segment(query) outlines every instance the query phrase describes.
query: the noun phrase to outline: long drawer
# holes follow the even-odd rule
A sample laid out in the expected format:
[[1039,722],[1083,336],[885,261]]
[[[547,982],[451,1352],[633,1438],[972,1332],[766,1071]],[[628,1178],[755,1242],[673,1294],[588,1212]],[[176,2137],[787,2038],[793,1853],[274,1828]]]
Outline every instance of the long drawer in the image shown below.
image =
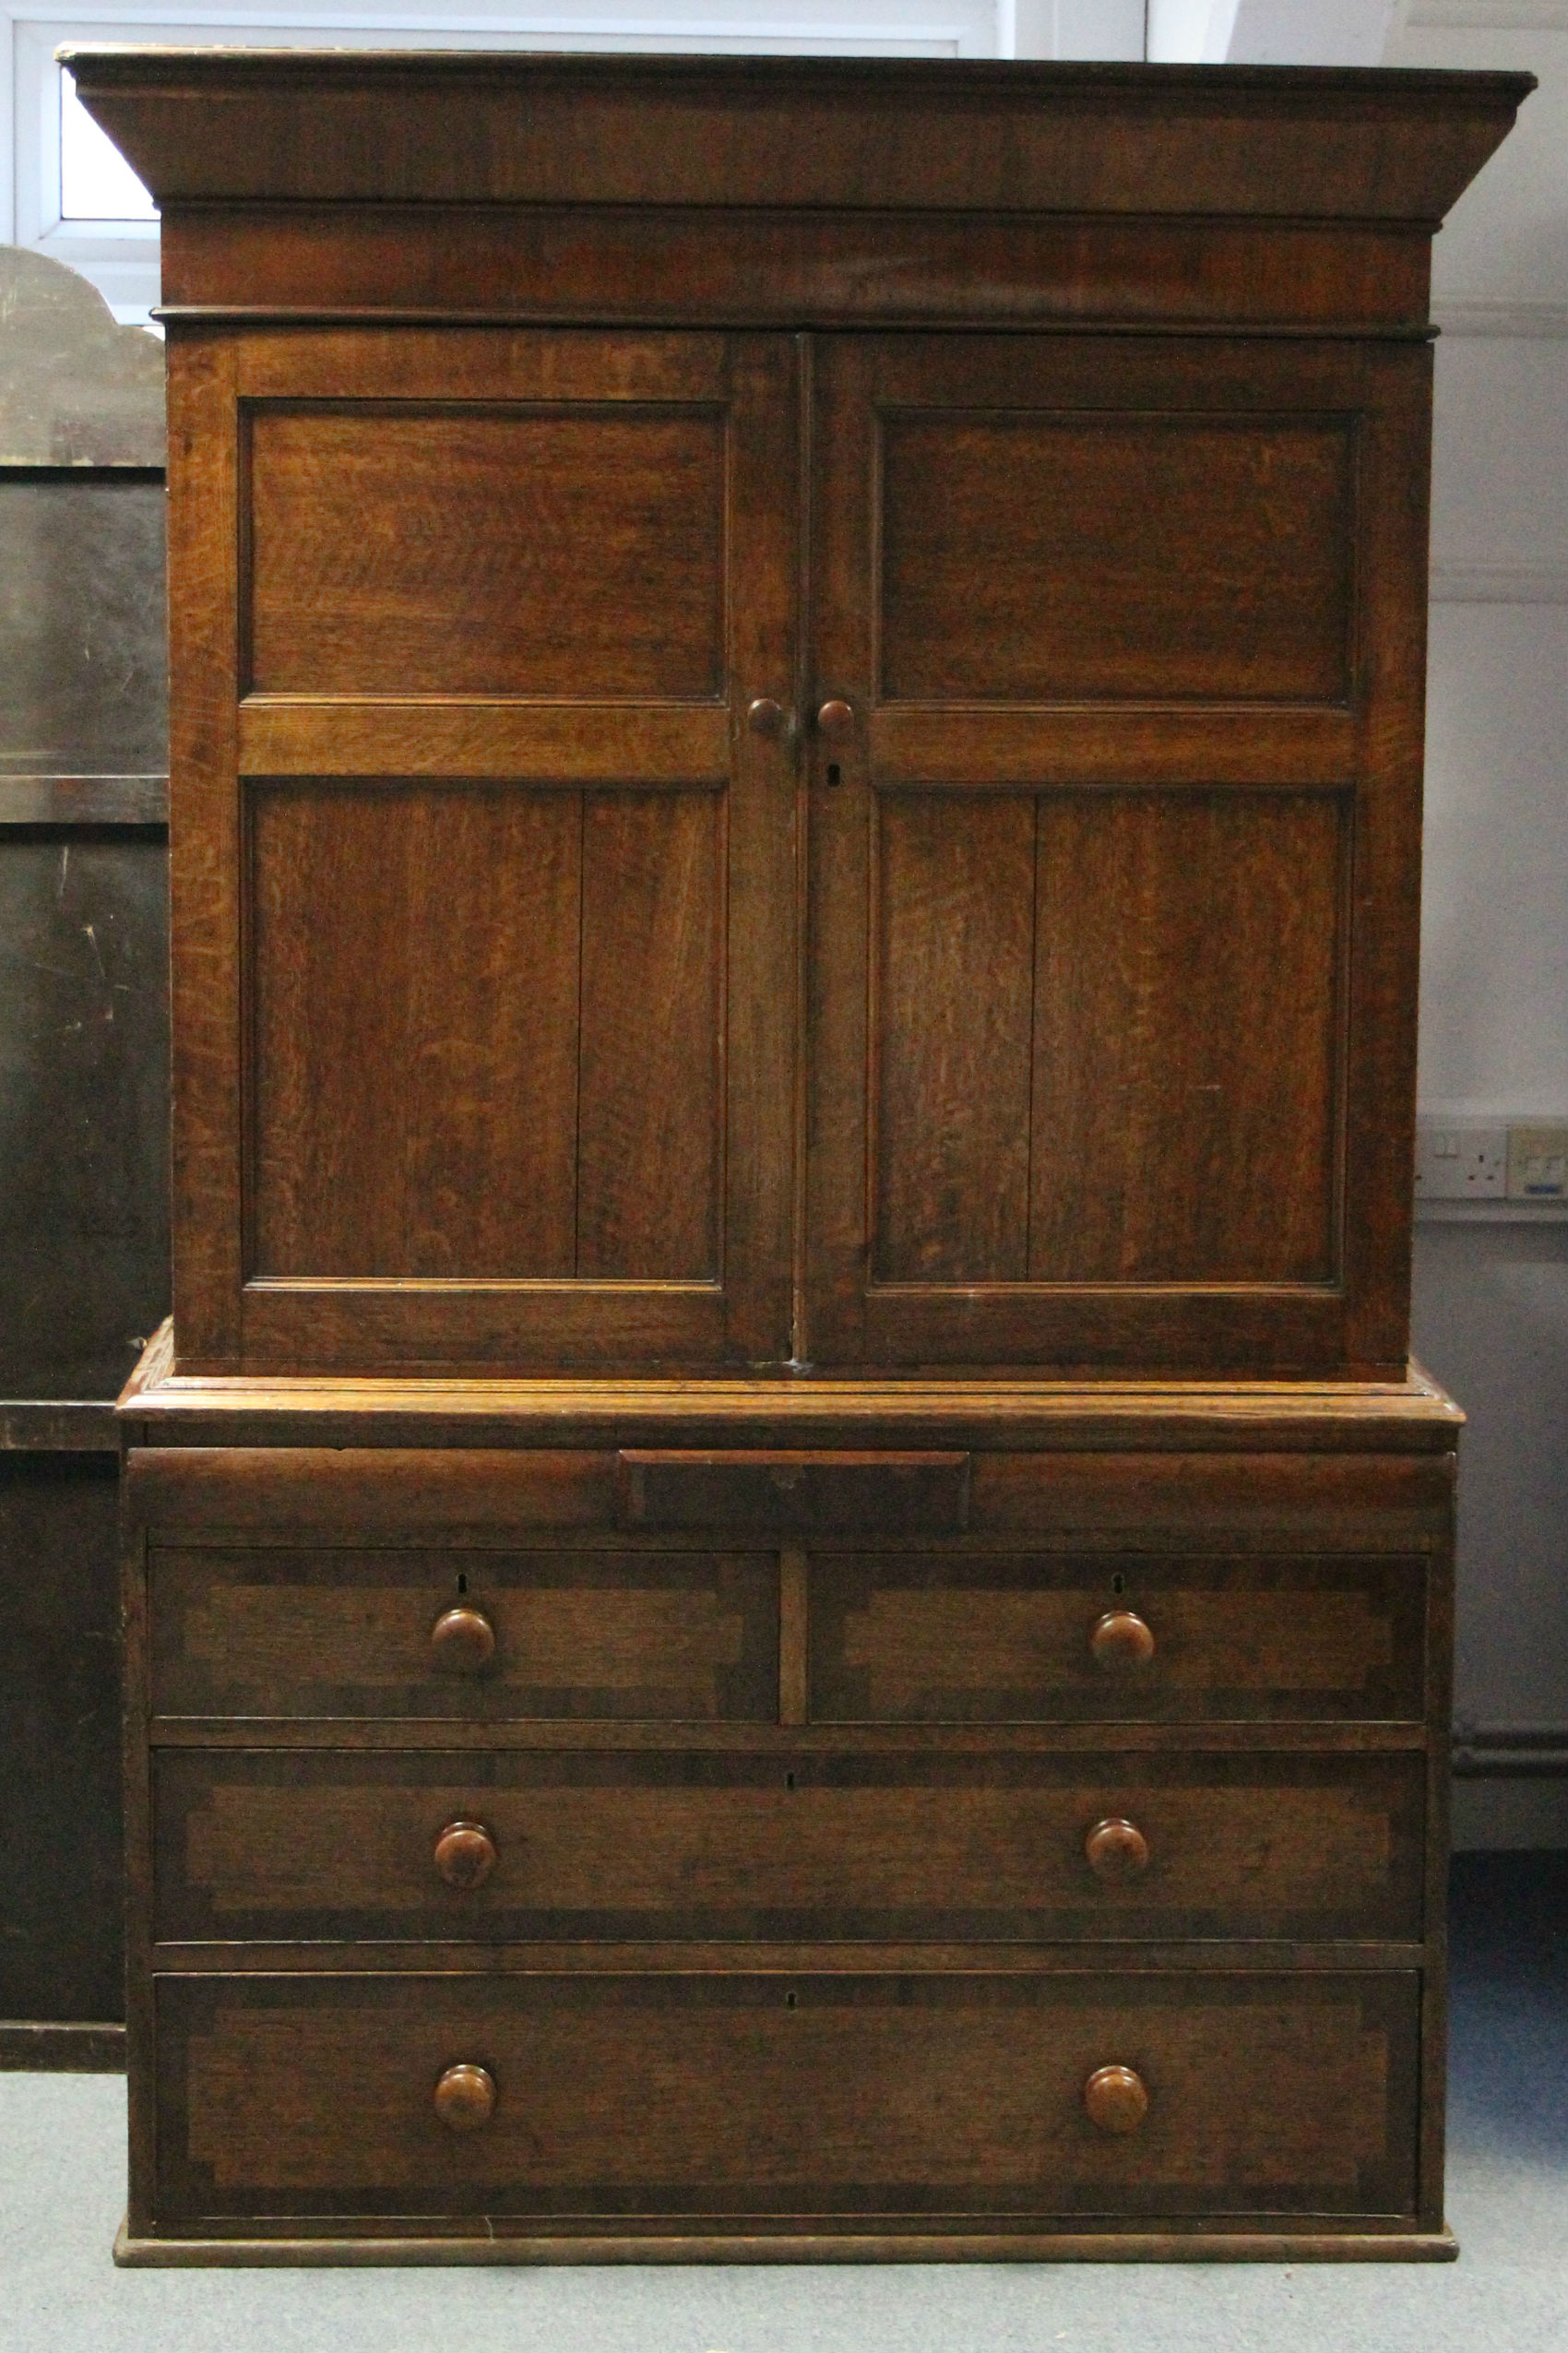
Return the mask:
[[567,2230],[595,2217],[934,2217],[1408,2216],[1415,2200],[1415,2064],[1419,1980],[1412,1973],[1109,1975],[1084,1973],[451,1977],[165,1978],[158,1981],[157,2224],[167,2230],[242,2216],[524,2217]]
[[[821,1722],[1003,1722],[1265,1719],[1418,1720],[1422,1713],[1425,1563],[1419,1555],[1076,1553],[905,1546],[897,1551],[437,1547],[307,1547],[184,1543],[151,1546],[153,1713],[171,1717],[776,1721],[780,1706],[782,1646],[796,1643],[804,1718]],[[785,1559],[799,1609],[780,1605]]]
[[161,1939],[900,1938],[1239,1937],[1397,1939],[1420,1936],[1424,1760],[1420,1755],[788,1755],[468,1753],[371,1755],[316,1751],[172,1752],[155,1759],[155,1931]]

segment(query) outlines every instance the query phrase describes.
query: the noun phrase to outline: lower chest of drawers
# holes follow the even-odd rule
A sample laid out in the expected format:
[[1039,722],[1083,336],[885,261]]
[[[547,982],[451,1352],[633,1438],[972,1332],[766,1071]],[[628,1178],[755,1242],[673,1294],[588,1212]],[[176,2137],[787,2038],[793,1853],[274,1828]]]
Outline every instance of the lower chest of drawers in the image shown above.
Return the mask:
[[1099,1463],[1088,1504],[1063,1475],[976,1477],[968,1526],[770,1529],[754,1499],[732,1527],[633,1526],[563,1457],[489,1469],[457,1503],[448,1457],[432,1499],[410,1454],[365,1459],[349,1507],[341,1465],[270,1457],[258,1505],[245,1448],[131,1456],[129,1568],[133,1656],[133,2260],[165,2260],[203,2242],[471,2252],[477,2226],[517,2253],[1146,2252],[1167,2231],[1174,2252],[1443,2252],[1432,2074],[1441,2048],[1440,1814],[1428,1715],[1440,1686],[1447,1498],[1438,1484],[1265,1462],[1255,1483],[1199,1462],[1178,1483]]

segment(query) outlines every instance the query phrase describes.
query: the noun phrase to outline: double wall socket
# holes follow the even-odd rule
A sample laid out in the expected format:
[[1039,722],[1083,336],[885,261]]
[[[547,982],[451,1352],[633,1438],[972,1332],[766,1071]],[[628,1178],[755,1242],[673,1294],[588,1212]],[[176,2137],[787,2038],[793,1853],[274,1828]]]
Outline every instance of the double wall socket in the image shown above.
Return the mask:
[[1415,1190],[1417,1200],[1497,1200],[1568,1202],[1568,1123],[1521,1121],[1506,1123],[1423,1115],[1418,1121]]

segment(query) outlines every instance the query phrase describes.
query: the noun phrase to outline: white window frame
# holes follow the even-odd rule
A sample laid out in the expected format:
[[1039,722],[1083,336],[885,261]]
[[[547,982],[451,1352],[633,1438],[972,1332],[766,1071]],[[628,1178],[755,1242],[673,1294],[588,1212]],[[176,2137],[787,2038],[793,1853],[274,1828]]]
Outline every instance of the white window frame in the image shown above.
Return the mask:
[[[42,0],[0,0],[0,242],[15,243],[72,266],[93,282],[121,322],[145,321],[159,294],[157,222],[63,219],[60,188],[60,80],[54,53],[60,44],[146,42],[189,45],[640,50],[955,56],[995,55],[1016,37],[1014,0],[787,0],[748,8],[745,0],[673,0],[666,14],[646,4],[607,7],[602,0],[556,0],[531,10],[496,0],[464,0],[444,8],[438,0],[295,0],[292,5],[138,0],[75,11]],[[1070,0],[1079,8],[1105,0]]]
[[159,292],[157,223],[61,218],[58,45],[135,42],[188,45],[483,48],[946,56],[1142,56],[1145,0],[674,0],[661,12],[654,0],[549,0],[530,10],[511,0],[133,0],[71,12],[57,0],[0,0],[0,242],[20,244],[72,266],[93,282],[121,321],[144,321]]

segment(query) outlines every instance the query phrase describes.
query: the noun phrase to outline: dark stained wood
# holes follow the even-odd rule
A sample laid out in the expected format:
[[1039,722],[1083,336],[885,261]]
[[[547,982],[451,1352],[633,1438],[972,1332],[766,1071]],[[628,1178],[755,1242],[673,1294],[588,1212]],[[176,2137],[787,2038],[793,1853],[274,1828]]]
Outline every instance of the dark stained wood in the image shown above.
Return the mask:
[[1039,802],[1039,949],[1035,970],[1029,1276],[1056,1282],[1334,1282],[1340,1273],[1338,1135],[1344,1091],[1342,977],[1349,839],[1343,797],[1271,792],[1250,794],[1053,794]]
[[1445,2227],[1430,2232],[1371,2221],[1363,2228],[1322,2229],[1280,2216],[1267,2228],[1237,2231],[1177,2221],[1157,2228],[1051,2229],[958,2228],[933,2232],[908,2228],[748,2230],[743,2225],[689,2230],[623,2223],[613,2229],[542,2235],[487,2218],[483,2236],[433,2219],[417,2237],[396,2222],[313,2227],[320,2235],[275,2234],[219,2220],[202,2225],[202,2236],[140,2237],[123,2223],[114,2241],[113,2261],[123,2268],[301,2267],[445,2265],[492,2267],[523,2264],[706,2264],[1056,2261],[1142,2262],[1451,2262],[1458,2256],[1458,2241]]
[[3,1777],[3,1930],[0,1949],[0,2065],[50,2067],[124,2064],[123,1867],[119,1739],[121,1660],[117,1600],[114,1460],[112,1456],[7,1454],[0,1456],[0,1611],[6,1633],[0,1652],[0,1773]]
[[[990,1721],[1419,1718],[1423,1711],[1420,1652],[1422,1564],[1253,1557],[1176,1560],[1125,1551],[1095,1560],[817,1553],[813,1560],[813,1720],[980,1723]],[[1096,1655],[1108,1619],[1126,1621],[1135,1607],[1153,1650],[1136,1668],[1104,1666]]]
[[265,1277],[569,1277],[575,1270],[582,812],[576,794],[332,782],[255,790],[249,800],[253,1274]]
[[249,409],[245,691],[291,695],[709,698],[723,693],[723,412],[663,414],[627,405],[585,413],[354,404]]
[[722,954],[725,868],[722,804],[713,794],[593,794],[585,799],[583,848],[582,983],[576,1273],[593,1279],[716,1279],[720,1273],[724,1064]]
[[[866,717],[834,773],[814,762],[808,1355],[827,1365],[1037,1365],[1370,1371],[1402,1353],[1408,1188],[1381,1140],[1380,1103],[1412,1100],[1408,983],[1393,1021],[1389,933],[1360,885],[1362,841],[1375,839],[1403,947],[1420,815],[1409,751],[1421,725],[1420,650],[1400,629],[1375,627],[1357,581],[1387,566],[1412,604],[1422,529],[1395,501],[1420,461],[1409,435],[1425,405],[1422,356],[1333,345],[974,337],[833,338],[817,372],[818,673]],[[912,806],[947,804],[949,832],[979,845],[1022,787],[1039,836],[1036,900],[1025,923],[1016,882],[988,874],[983,916],[968,917],[956,866],[937,909],[953,950],[887,988],[887,936],[900,937],[898,838]],[[1006,1219],[1009,1248],[943,1254],[943,1161],[972,1142],[977,1164],[999,1159],[998,1219],[1027,1151],[1029,1206]],[[945,1089],[963,1064],[924,1046],[911,998],[951,1007],[956,981],[973,995],[976,1083],[960,1115]],[[907,1155],[931,1266],[883,1237]],[[987,1025],[1009,987],[1031,1001],[999,1048]]]
[[162,216],[162,303],[176,319],[216,306],[232,315],[307,315],[319,320],[457,314],[480,317],[794,326],[923,326],[974,321],[1083,330],[1117,321],[1168,327],[1220,321],[1261,331],[1420,334],[1428,313],[1429,265],[1425,231],[1396,223],[1094,219],[1046,215],[739,210],[719,207],[577,212],[537,205],[442,208],[382,202],[349,212],[325,205],[181,206]]
[[1112,2063],[1094,2069],[1084,2087],[1084,2105],[1091,2121],[1103,2131],[1119,2135],[1138,2131],[1148,2112],[1148,2092],[1141,2076],[1133,2069]]
[[876,1279],[883,1281],[995,1282],[1024,1279],[1028,1274],[1031,1040],[1035,936],[1036,808],[1029,799],[999,796],[969,804],[951,797],[909,795],[881,801],[873,889],[878,911],[873,977]]
[[1121,1816],[1110,1816],[1095,1824],[1086,1835],[1084,1845],[1085,1857],[1099,1880],[1115,1884],[1139,1877],[1147,1870],[1151,1853],[1146,1837],[1136,1825]]
[[123,2022],[93,2023],[65,2021],[23,2022],[8,2020],[0,2023],[0,2071],[91,2073],[125,2073],[126,2065],[126,2029]]
[[431,1629],[430,1646],[433,1662],[445,1671],[472,1675],[482,1672],[493,1661],[496,1641],[493,1624],[483,1611],[461,1603],[442,1610]]
[[252,205],[281,200],[833,208],[1318,220],[1435,223],[1505,135],[1535,80],[1528,75],[1185,67],[901,59],[407,54],[70,49],[67,55],[82,98],[166,209],[212,197]]
[[283,55],[78,59],[78,84],[160,199],[171,293],[177,1320],[125,1398],[132,2165],[125,2259],[1442,2254],[1442,1898],[1455,1409],[1406,1368],[1433,223],[1504,133],[1528,78],[802,60]]
[[[473,1552],[460,1548],[297,1551],[274,1545],[244,1550],[211,1544],[154,1547],[149,1565],[155,1633],[151,1701],[163,1716],[443,1717],[776,1718],[778,1703],[777,1563],[766,1553]],[[492,1629],[493,1650],[477,1638],[479,1620]]]
[[440,2122],[455,2133],[465,2133],[478,2130],[489,2122],[494,2109],[496,2096],[495,2082],[485,2067],[461,2062],[445,2069],[438,2079],[433,2096],[433,2104]]
[[184,1294],[183,1361],[287,1364],[784,1361],[789,1357],[793,1028],[791,767],[788,741],[738,732],[732,715],[764,685],[788,695],[795,663],[795,522],[793,348],[781,339],[560,333],[509,336],[244,337],[207,394],[246,446],[242,477],[175,469],[196,536],[238,564],[232,612],[244,660],[220,632],[195,640],[181,674],[195,707],[232,710],[224,737],[202,736],[198,765],[226,842],[237,780],[244,821],[244,897],[177,895],[175,961],[236,963],[243,1014],[175,1088],[176,1132],[223,1141],[186,1216],[211,1228],[210,1274]]
[[[607,2218],[623,2214],[1132,2216],[1413,2215],[1415,1980],[1408,1975],[1125,1977],[1085,1976],[681,1976],[476,1979],[162,1979],[159,2216],[166,2228],[265,2207],[271,2217],[500,2214]],[[1105,2135],[1086,2116],[1081,2087],[1098,2065],[1136,2063],[1150,2090],[1150,2116],[1137,2136]],[[451,2064],[482,2065],[496,2086],[489,2128],[456,2145],[434,2114],[431,2086]]]
[[[161,1942],[413,1938],[488,1944],[542,1940],[958,1940],[1420,1939],[1424,1762],[1419,1753],[1361,1757],[881,1753],[846,1757],[802,1748],[779,1753],[540,1754],[531,1752],[365,1755],[339,1750],[160,1753],[155,1768],[156,1932]],[[1123,1854],[1143,1843],[1143,1869],[1108,1867],[1110,1809],[1130,1808],[1139,1827],[1118,1817]]]
[[1090,1655],[1103,1671],[1118,1675],[1135,1674],[1152,1663],[1157,1645],[1146,1622],[1134,1611],[1120,1609],[1104,1612],[1092,1628],[1089,1637]]
[[915,412],[883,416],[881,436],[879,700],[1076,702],[1115,698],[1346,702],[1349,694],[1352,447],[1345,420],[1080,417]]
[[961,1531],[968,1522],[970,1463],[967,1454],[852,1454],[750,1451],[728,1453],[624,1450],[618,1458],[617,1494],[621,1524],[629,1528],[727,1528],[795,1536],[849,1530],[939,1536]]
[[483,1824],[460,1818],[445,1824],[436,1838],[432,1858],[439,1876],[449,1886],[467,1892],[479,1887],[493,1873],[498,1859],[498,1850],[493,1835]]
[[517,1448],[677,1444],[843,1446],[866,1443],[1010,1449],[1135,1451],[1143,1477],[1154,1470],[1150,1452],[1180,1455],[1197,1469],[1205,1454],[1311,1456],[1322,1469],[1360,1454],[1431,1481],[1434,1502],[1447,1495],[1463,1413],[1413,1360],[1399,1381],[1076,1381],[1000,1374],[981,1379],[706,1379],[702,1384],[646,1378],[504,1379],[192,1375],[172,1371],[172,1330],[166,1324],[150,1343],[123,1397],[123,1427],[139,1451],[215,1446],[421,1448]]

